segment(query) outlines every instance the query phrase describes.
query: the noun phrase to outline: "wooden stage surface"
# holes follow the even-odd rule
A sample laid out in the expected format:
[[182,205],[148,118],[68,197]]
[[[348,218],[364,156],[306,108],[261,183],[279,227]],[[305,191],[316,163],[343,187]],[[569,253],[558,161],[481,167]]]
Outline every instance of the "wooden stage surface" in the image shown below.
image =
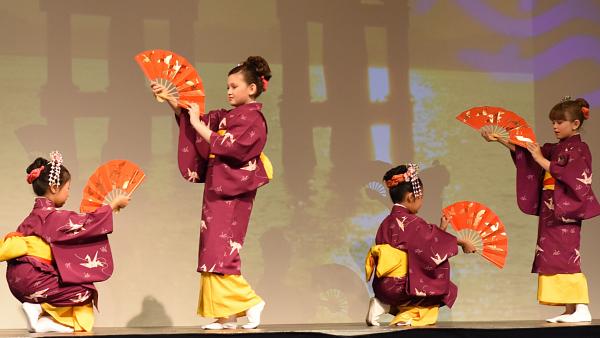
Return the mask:
[[198,327],[156,327],[134,328],[108,328],[98,327],[91,333],[59,334],[53,333],[49,334],[29,333],[25,330],[0,330],[0,338],[87,336],[112,338],[123,337],[146,336],[141,338],[164,336],[170,336],[189,337],[201,335],[205,337],[210,336],[222,335],[244,336],[244,338],[263,336],[277,337],[284,336],[289,338],[300,337],[324,337],[329,336],[352,337],[356,336],[421,337],[503,337],[511,338],[530,337],[541,337],[548,338],[555,337],[600,338],[600,320],[595,320],[591,323],[579,324],[551,324],[540,321],[472,322],[441,322],[433,326],[417,328],[407,328],[383,326],[377,327],[369,327],[362,323],[262,325],[260,328],[251,330],[238,329],[234,330],[203,330]]

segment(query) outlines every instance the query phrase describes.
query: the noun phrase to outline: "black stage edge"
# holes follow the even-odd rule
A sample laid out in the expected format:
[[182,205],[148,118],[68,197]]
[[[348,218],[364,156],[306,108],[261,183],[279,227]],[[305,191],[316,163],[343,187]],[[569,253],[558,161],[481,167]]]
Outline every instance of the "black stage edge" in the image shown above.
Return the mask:
[[600,338],[600,320],[595,320],[591,323],[581,324],[551,324],[540,321],[482,322],[441,322],[434,326],[415,328],[400,328],[384,326],[378,327],[369,327],[361,323],[335,324],[303,324],[263,325],[259,329],[249,330],[227,330],[211,331],[203,330],[198,327],[159,327],[137,328],[96,328],[93,333],[62,334],[31,334],[23,330],[0,330],[0,338],[49,337],[64,337],[83,336],[115,338],[126,337],[149,338],[153,337],[170,338],[182,338],[202,336],[204,338],[214,337],[233,336],[245,338],[272,338],[276,337],[293,338],[338,337],[370,337],[374,338],[397,337],[408,338],[412,337],[449,338],[455,337],[490,338],[565,338],[569,337],[586,338]]

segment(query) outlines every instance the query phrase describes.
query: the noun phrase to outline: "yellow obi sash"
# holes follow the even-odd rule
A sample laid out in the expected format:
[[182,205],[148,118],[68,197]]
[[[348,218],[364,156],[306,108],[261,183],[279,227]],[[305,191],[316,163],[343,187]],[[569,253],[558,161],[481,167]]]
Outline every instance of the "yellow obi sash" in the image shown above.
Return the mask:
[[[395,248],[387,244],[383,244],[381,245],[376,245],[370,248],[365,261],[365,265],[366,281],[370,280],[375,270],[375,272],[377,277],[404,277],[407,273],[407,269],[408,261],[406,252]],[[376,265],[375,263],[375,257],[378,257]]]
[[555,180],[552,176],[549,171],[545,171],[545,173],[543,181],[543,190],[554,190],[555,188]]
[[24,256],[31,256],[43,262],[50,264],[52,261],[52,255],[50,246],[39,237],[35,236],[23,236],[22,234],[13,232],[6,235],[4,239],[0,240],[0,261],[5,261]]
[[[273,167],[272,163],[268,157],[262,152],[261,151],[260,158],[261,162],[262,162],[266,172],[268,178],[270,181],[273,177]],[[225,135],[226,131],[225,129],[221,129],[216,132],[221,136]],[[215,154],[209,154],[209,158],[215,158]]]

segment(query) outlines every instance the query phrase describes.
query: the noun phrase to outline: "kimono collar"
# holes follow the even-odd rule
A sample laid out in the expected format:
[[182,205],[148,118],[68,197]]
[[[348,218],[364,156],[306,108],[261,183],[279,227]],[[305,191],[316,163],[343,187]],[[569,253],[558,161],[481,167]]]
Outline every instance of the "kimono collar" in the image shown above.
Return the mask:
[[261,111],[262,107],[262,103],[257,102],[254,102],[250,103],[244,104],[234,108],[232,111],[239,111],[237,110],[244,111],[251,111],[256,110]]
[[560,140],[559,143],[561,145],[573,143],[578,143],[582,142],[580,134],[575,134],[577,135],[573,135],[565,139]]
[[45,208],[55,208],[55,206],[53,202],[47,198],[43,197],[39,197],[35,199],[34,205],[34,209]]
[[407,214],[409,213],[408,209],[404,206],[400,204],[394,204],[393,208],[392,209],[392,213],[398,213]]

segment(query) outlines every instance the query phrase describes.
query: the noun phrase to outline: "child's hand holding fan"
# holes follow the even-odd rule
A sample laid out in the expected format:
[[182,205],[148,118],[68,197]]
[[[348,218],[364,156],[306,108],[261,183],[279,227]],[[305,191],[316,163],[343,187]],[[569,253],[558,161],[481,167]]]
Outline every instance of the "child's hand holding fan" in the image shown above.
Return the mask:
[[508,239],[506,234],[504,225],[493,211],[486,206],[480,203],[471,201],[462,201],[453,204],[443,209],[444,216],[449,219],[450,223],[455,231],[460,242],[464,243],[463,248],[465,252],[474,250],[486,259],[501,269],[504,266],[508,247]]
[[83,197],[80,207],[80,212],[92,212],[104,205],[109,205],[116,211],[128,205],[131,195],[139,186],[143,182],[145,175],[141,168],[134,163],[126,160],[112,160],[100,166],[96,170],[90,177],[83,191]]
[[203,115],[205,110],[205,94],[202,80],[190,62],[183,57],[171,51],[165,50],[148,50],[140,53],[135,56],[136,61],[151,84],[151,88],[156,98],[159,102],[170,101],[175,103],[180,107],[188,109],[191,103],[197,103],[200,108],[200,115]]

